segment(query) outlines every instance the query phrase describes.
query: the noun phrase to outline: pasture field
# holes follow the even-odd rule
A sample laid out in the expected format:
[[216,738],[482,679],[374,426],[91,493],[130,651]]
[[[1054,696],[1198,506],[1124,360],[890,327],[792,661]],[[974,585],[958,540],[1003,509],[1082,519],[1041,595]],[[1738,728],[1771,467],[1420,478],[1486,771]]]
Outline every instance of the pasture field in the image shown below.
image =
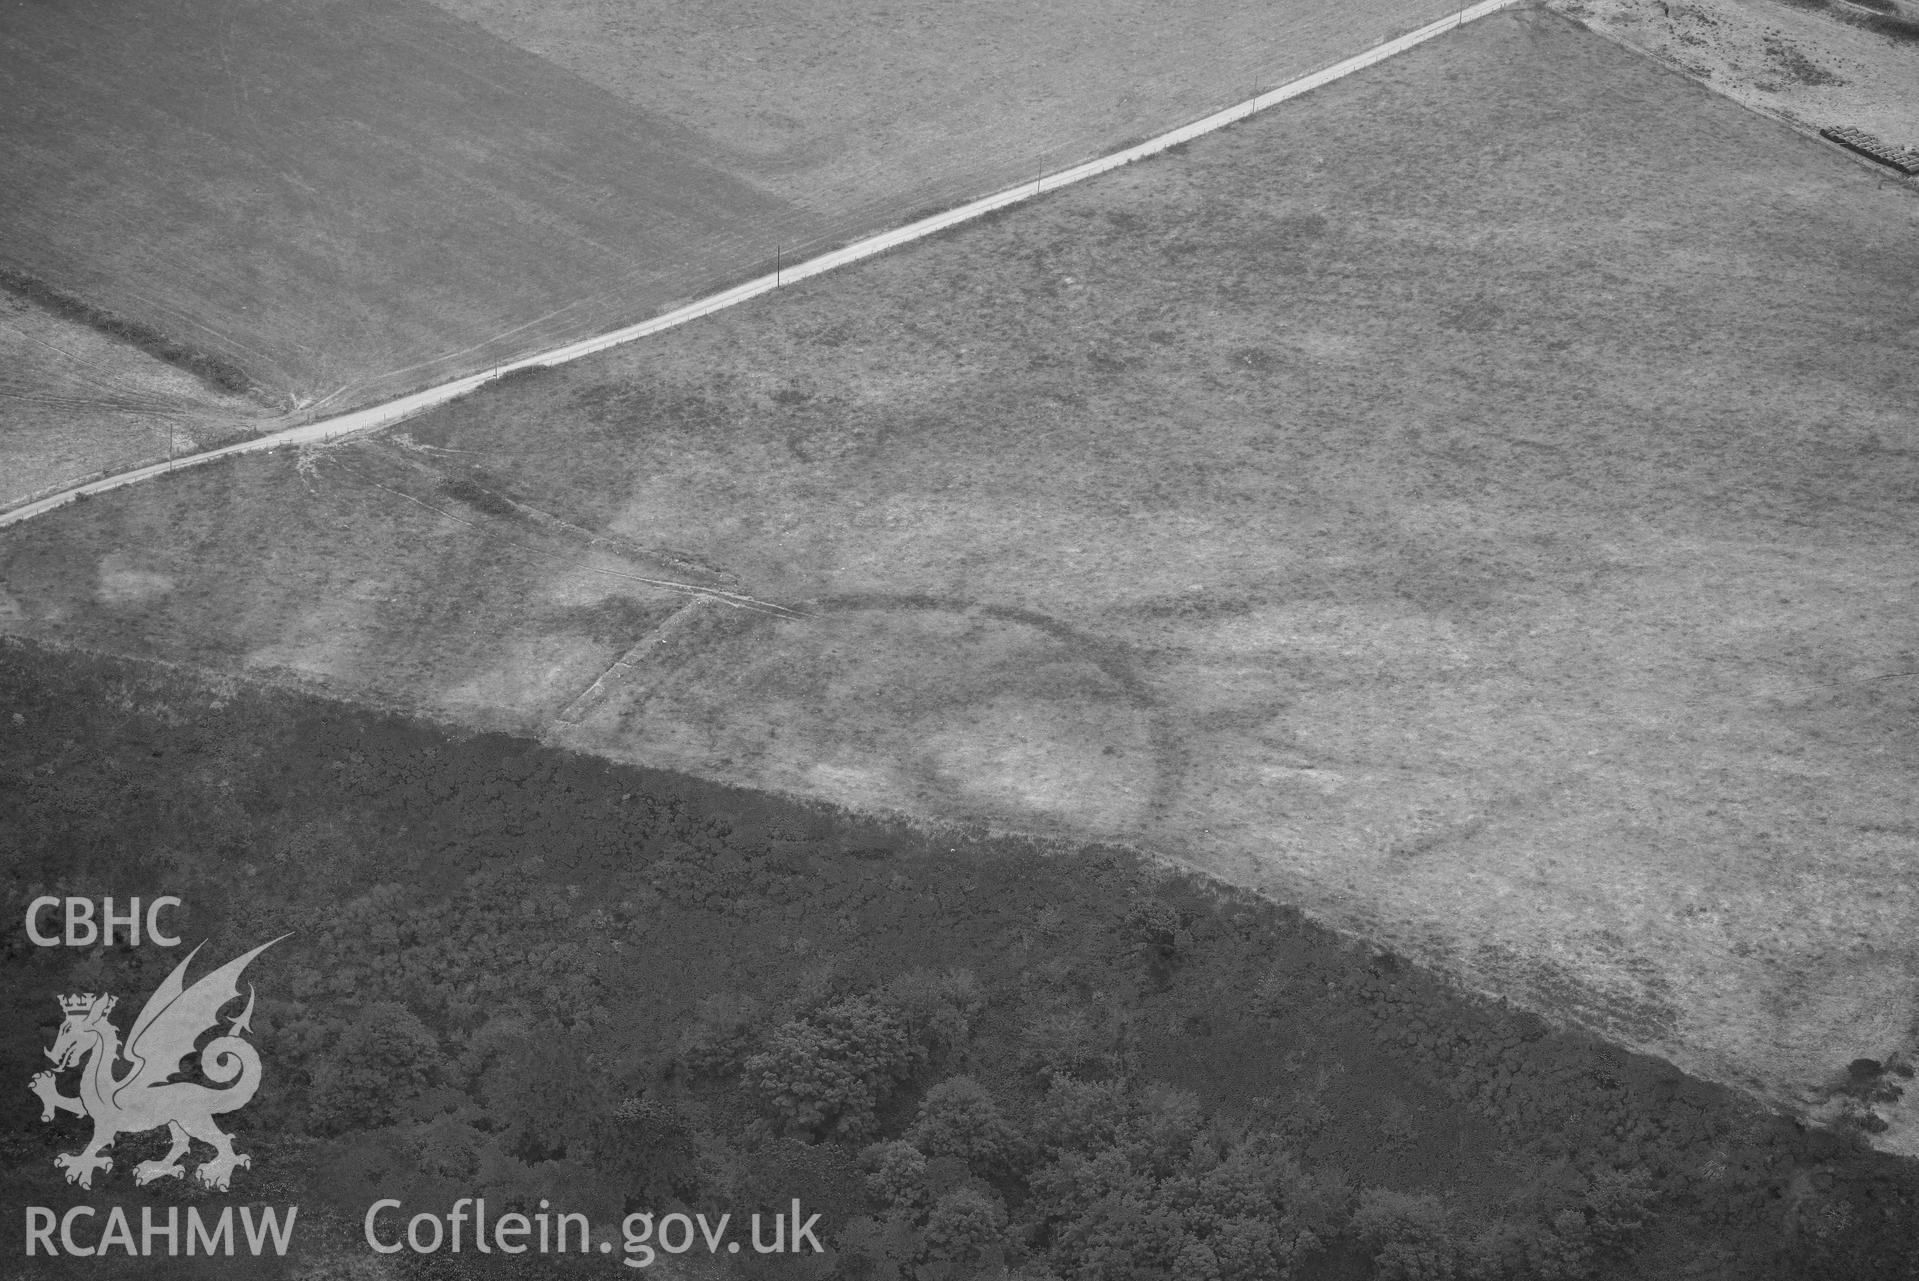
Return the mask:
[[377,401],[647,317],[790,255],[822,248],[1163,130],[1451,12],[1437,0],[1367,0],[1355,5],[1229,3],[1207,18],[1131,0],[1074,6],[1070,22],[1033,7],[921,5],[894,23],[874,0],[784,12],[741,33],[749,11],[725,6],[541,6],[543,26],[501,11],[401,0],[159,7],[82,3],[15,6],[0,21],[0,69],[10,84],[0,145],[2,267],[26,273],[235,364],[289,408],[334,411]]
[[[510,379],[376,441],[210,467],[59,510],[0,541],[16,632],[293,681],[646,764],[942,823],[1135,844],[1284,899],[1466,981],[1809,1113],[1833,1115],[1850,1061],[1910,1055],[1917,990],[1914,604],[1919,206],[1909,191],[1550,14],[1503,14],[1185,148],[940,238],[576,365]],[[1913,1151],[1909,1113],[1883,1104],[1877,1142]]]

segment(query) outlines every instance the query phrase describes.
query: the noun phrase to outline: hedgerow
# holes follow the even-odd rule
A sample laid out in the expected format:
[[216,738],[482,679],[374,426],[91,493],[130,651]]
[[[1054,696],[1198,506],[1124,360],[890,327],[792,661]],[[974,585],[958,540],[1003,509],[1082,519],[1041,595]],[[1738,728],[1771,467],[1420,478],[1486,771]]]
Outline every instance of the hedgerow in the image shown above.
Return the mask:
[[132,344],[156,358],[184,370],[229,393],[245,394],[255,389],[254,381],[239,365],[228,358],[187,345],[142,322],[123,317],[66,292],[38,278],[14,270],[0,269],[0,287],[38,304],[57,315],[95,329]]

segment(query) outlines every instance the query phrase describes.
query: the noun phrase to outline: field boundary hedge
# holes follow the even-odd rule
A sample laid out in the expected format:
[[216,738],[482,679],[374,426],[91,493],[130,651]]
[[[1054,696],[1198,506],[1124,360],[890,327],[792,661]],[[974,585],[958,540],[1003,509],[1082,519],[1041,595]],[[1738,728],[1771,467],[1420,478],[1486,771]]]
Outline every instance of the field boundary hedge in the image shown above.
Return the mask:
[[246,371],[227,357],[187,345],[148,325],[97,306],[29,274],[0,267],[0,288],[38,305],[57,316],[127,342],[157,359],[191,374],[216,390],[233,395],[258,395],[258,389]]

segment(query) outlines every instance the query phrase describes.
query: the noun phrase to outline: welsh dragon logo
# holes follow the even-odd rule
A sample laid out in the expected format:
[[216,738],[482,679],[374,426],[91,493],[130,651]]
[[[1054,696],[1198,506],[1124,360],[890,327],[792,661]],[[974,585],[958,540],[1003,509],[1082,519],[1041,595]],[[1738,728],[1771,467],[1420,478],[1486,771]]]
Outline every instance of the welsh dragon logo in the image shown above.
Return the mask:
[[[90,1189],[94,1172],[111,1170],[113,1161],[104,1153],[121,1133],[136,1133],[167,1126],[172,1146],[162,1159],[141,1162],[133,1169],[136,1185],[186,1174],[180,1160],[195,1139],[212,1146],[216,1153],[193,1171],[198,1182],[211,1189],[227,1191],[234,1170],[252,1163],[213,1122],[214,1116],[239,1110],[253,1098],[261,1079],[260,1055],[241,1035],[249,1031],[254,1002],[251,984],[245,1010],[231,1020],[227,1033],[210,1040],[198,1053],[201,1073],[221,1088],[173,1079],[203,1033],[216,1027],[222,1007],[239,996],[238,979],[246,965],[280,938],[254,949],[185,987],[183,976],[200,947],[180,962],[149,998],[133,1024],[124,1047],[108,1016],[118,1002],[112,995],[83,994],[59,997],[65,1018],[52,1047],[45,1052],[56,1068],[35,1074],[29,1087],[43,1102],[42,1122],[52,1121],[59,1111],[92,1118],[93,1138],[82,1150],[53,1158],[69,1182]],[[79,1095],[71,1098],[58,1092],[56,1074],[82,1063]]]

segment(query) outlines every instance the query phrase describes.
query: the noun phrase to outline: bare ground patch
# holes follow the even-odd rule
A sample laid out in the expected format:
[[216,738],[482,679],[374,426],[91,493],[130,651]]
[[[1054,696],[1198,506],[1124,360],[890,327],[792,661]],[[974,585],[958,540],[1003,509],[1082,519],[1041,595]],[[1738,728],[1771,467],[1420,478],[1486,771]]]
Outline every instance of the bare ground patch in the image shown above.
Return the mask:
[[1910,87],[1919,79],[1919,26],[1910,12],[1902,20],[1891,0],[1885,0],[1885,15],[1875,19],[1870,10],[1816,0],[1560,0],[1551,6],[1617,39],[1676,65],[1739,102],[1814,127],[1859,127],[1897,148],[1919,147],[1919,105]]

